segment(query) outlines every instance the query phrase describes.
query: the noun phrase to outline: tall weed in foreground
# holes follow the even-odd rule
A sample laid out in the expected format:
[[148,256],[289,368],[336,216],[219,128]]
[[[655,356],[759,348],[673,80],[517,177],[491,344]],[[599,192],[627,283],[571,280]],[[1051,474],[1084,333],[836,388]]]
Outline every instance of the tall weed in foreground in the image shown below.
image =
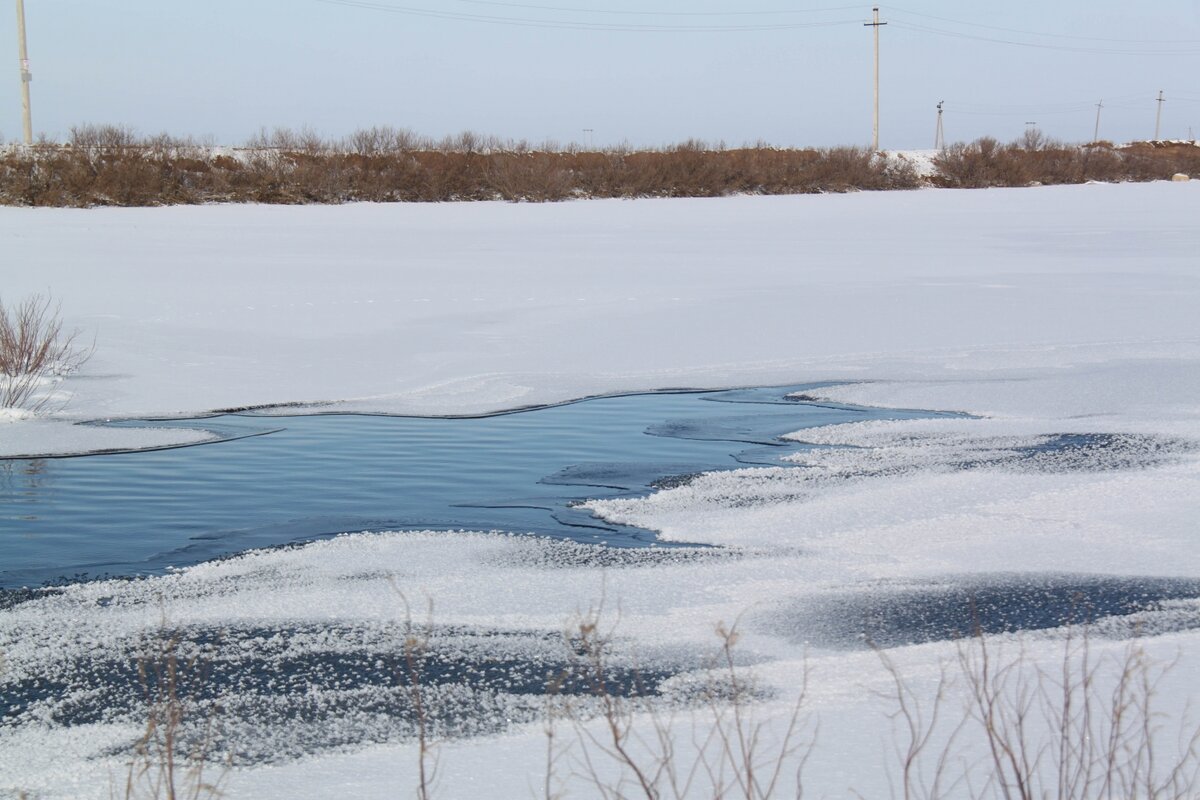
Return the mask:
[[[605,628],[599,608],[582,615],[566,633],[573,661],[569,677],[585,686],[587,704],[573,702],[569,696],[551,694],[546,727],[547,742],[545,800],[566,795],[554,789],[554,769],[565,760],[573,764],[573,775],[583,778],[597,798],[611,799],[637,797],[655,800],[707,797],[753,800],[803,796],[803,771],[816,742],[816,725],[806,716],[807,670],[801,677],[797,696],[785,720],[772,726],[764,713],[763,692],[746,668],[738,665],[734,653],[739,637],[736,626],[717,625],[718,648],[698,684],[671,700],[646,690],[636,678],[631,688],[619,689],[611,684],[615,625]],[[574,742],[558,745],[556,722],[565,722],[574,735]]]
[[403,605],[404,613],[402,655],[403,677],[414,717],[417,740],[418,774],[416,793],[418,800],[431,800],[438,770],[438,755],[433,745],[431,726],[431,714],[426,697],[426,671],[430,653],[430,646],[433,633],[433,601],[428,601],[424,623],[414,623],[410,602],[393,580],[391,586]]
[[[211,800],[222,796],[220,787],[230,767],[227,759],[214,778],[209,775],[214,759],[213,747],[218,708],[203,709],[194,695],[203,680],[203,667],[199,655],[183,655],[180,636],[167,632],[164,625],[163,631],[149,639],[137,665],[138,677],[143,690],[146,715],[144,730],[133,746],[123,785],[109,791],[113,800]],[[202,718],[196,725],[195,716]]]
[[[1157,689],[1174,664],[1153,661],[1139,642],[1129,643],[1119,655],[1096,657],[1087,628],[1072,630],[1065,640],[1057,669],[1046,669],[1032,662],[1019,641],[1003,647],[981,634],[959,644],[955,663],[943,666],[933,694],[918,694],[886,651],[877,651],[893,687],[887,695],[900,768],[899,786],[903,800],[929,800],[964,797],[974,800],[1185,800],[1200,796],[1200,731],[1188,708],[1177,710],[1177,730],[1168,731],[1169,716],[1156,706]],[[952,697],[962,702],[955,709]]]

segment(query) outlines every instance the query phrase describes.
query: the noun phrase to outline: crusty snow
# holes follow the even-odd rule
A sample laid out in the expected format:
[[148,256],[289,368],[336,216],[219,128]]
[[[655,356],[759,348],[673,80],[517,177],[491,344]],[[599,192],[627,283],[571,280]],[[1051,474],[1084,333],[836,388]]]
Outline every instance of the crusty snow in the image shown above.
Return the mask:
[[[220,408],[299,403],[318,409],[461,415],[635,389],[839,381],[815,393],[836,402],[961,411],[967,416],[833,426],[795,434],[820,447],[794,456],[801,469],[750,469],[711,474],[640,499],[593,501],[594,514],[659,530],[664,538],[723,546],[738,556],[593,566],[563,558],[553,542],[487,533],[358,534],[290,550],[255,553],[146,581],[89,584],[0,613],[0,647],[11,675],[33,677],[76,655],[115,652],[165,617],[182,626],[371,625],[402,618],[394,590],[432,602],[438,624],[516,633],[558,631],[602,599],[634,652],[678,655],[712,650],[714,626],[740,619],[747,669],[779,695],[755,711],[777,737],[805,670],[820,734],[805,778],[806,796],[886,796],[897,772],[885,701],[889,677],[874,652],[829,646],[816,620],[798,612],[834,598],[997,574],[1038,573],[1200,579],[1200,185],[1165,183],[691,200],[588,201],[557,204],[360,205],[292,208],[245,206],[81,211],[0,209],[5,297],[52,291],[69,323],[97,339],[94,359],[58,387],[66,402],[49,423],[12,414],[0,423],[0,453],[71,451],[97,446],[60,434],[73,420],[198,413]],[[0,790],[56,797],[103,797],[123,766],[109,749],[136,736],[136,725],[61,727],[49,723],[10,730],[0,744]],[[330,751],[293,761],[234,770],[225,787],[230,798],[410,795],[416,746],[397,742]],[[537,722],[440,745],[439,798],[541,796],[547,749]],[[1200,603],[1184,601],[1137,626],[1152,659],[1179,661],[1158,688],[1166,736],[1194,692],[1200,670]],[[939,666],[957,658],[952,642],[896,647],[892,659],[928,701]],[[1054,633],[1011,638],[1004,646],[1052,672],[1062,644]],[[562,757],[553,782],[574,797],[598,796],[576,751]],[[1095,437],[1106,446],[1056,451],[1044,447],[1061,434]],[[1118,637],[1095,641],[1096,658],[1119,657],[1128,644]]]

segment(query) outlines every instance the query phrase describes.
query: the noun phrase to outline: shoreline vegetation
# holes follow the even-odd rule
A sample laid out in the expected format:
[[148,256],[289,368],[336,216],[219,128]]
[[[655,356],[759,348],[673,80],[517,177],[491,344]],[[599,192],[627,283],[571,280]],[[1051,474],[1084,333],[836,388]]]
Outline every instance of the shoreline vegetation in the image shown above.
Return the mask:
[[72,129],[68,142],[0,147],[0,205],[66,207],[191,205],[205,203],[329,204],[352,202],[428,202],[496,200],[539,202],[589,198],[710,197],[744,194],[804,194],[931,187],[970,188],[1165,180],[1177,174],[1200,175],[1200,147],[1194,142],[1159,142],[1064,144],[1032,129],[1010,144],[986,137],[935,151],[877,153],[863,147],[777,148],[762,143],[734,148],[693,140],[657,149],[601,148],[505,141],[468,132],[440,140],[426,139],[404,129],[377,127],[358,131],[341,140],[327,140],[312,132],[280,129],[255,135],[244,147],[223,147],[170,135],[140,136],[128,127],[86,124]]

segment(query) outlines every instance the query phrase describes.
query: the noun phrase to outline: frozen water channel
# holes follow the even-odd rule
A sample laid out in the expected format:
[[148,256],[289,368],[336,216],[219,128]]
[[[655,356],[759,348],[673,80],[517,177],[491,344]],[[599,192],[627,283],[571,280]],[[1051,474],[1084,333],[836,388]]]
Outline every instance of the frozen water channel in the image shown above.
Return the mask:
[[812,404],[788,396],[813,386],[698,392],[665,392],[597,398],[560,406],[477,418],[422,418],[334,414],[282,417],[245,414],[166,422],[125,422],[203,428],[222,438],[211,444],[156,451],[0,462],[0,587],[11,588],[92,577],[153,574],[254,548],[276,546],[360,530],[501,530],[619,546],[659,546],[651,532],[604,523],[571,505],[581,499],[629,496],[648,492],[657,481],[698,472],[780,462],[779,457],[804,446],[778,438],[791,431],[856,420],[906,418],[930,413]]

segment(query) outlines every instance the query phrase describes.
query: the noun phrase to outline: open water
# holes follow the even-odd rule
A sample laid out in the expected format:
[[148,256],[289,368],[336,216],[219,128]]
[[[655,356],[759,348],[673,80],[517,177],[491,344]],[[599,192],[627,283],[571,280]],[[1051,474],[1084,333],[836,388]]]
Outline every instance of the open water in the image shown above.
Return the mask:
[[125,422],[129,425],[166,425],[208,429],[223,438],[216,443],[165,450],[52,459],[0,461],[0,589],[101,577],[152,574],[259,547],[281,546],[359,530],[507,530],[619,547],[658,546],[652,532],[607,524],[571,506],[579,500],[643,494],[659,482],[703,471],[779,463],[779,458],[804,446],[779,440],[785,432],[855,420],[929,416],[931,412],[883,410],[809,403],[788,397],[812,385],[720,391],[654,393],[596,398],[559,406],[477,418],[427,418],[333,414],[284,417],[241,414],[165,422]]

